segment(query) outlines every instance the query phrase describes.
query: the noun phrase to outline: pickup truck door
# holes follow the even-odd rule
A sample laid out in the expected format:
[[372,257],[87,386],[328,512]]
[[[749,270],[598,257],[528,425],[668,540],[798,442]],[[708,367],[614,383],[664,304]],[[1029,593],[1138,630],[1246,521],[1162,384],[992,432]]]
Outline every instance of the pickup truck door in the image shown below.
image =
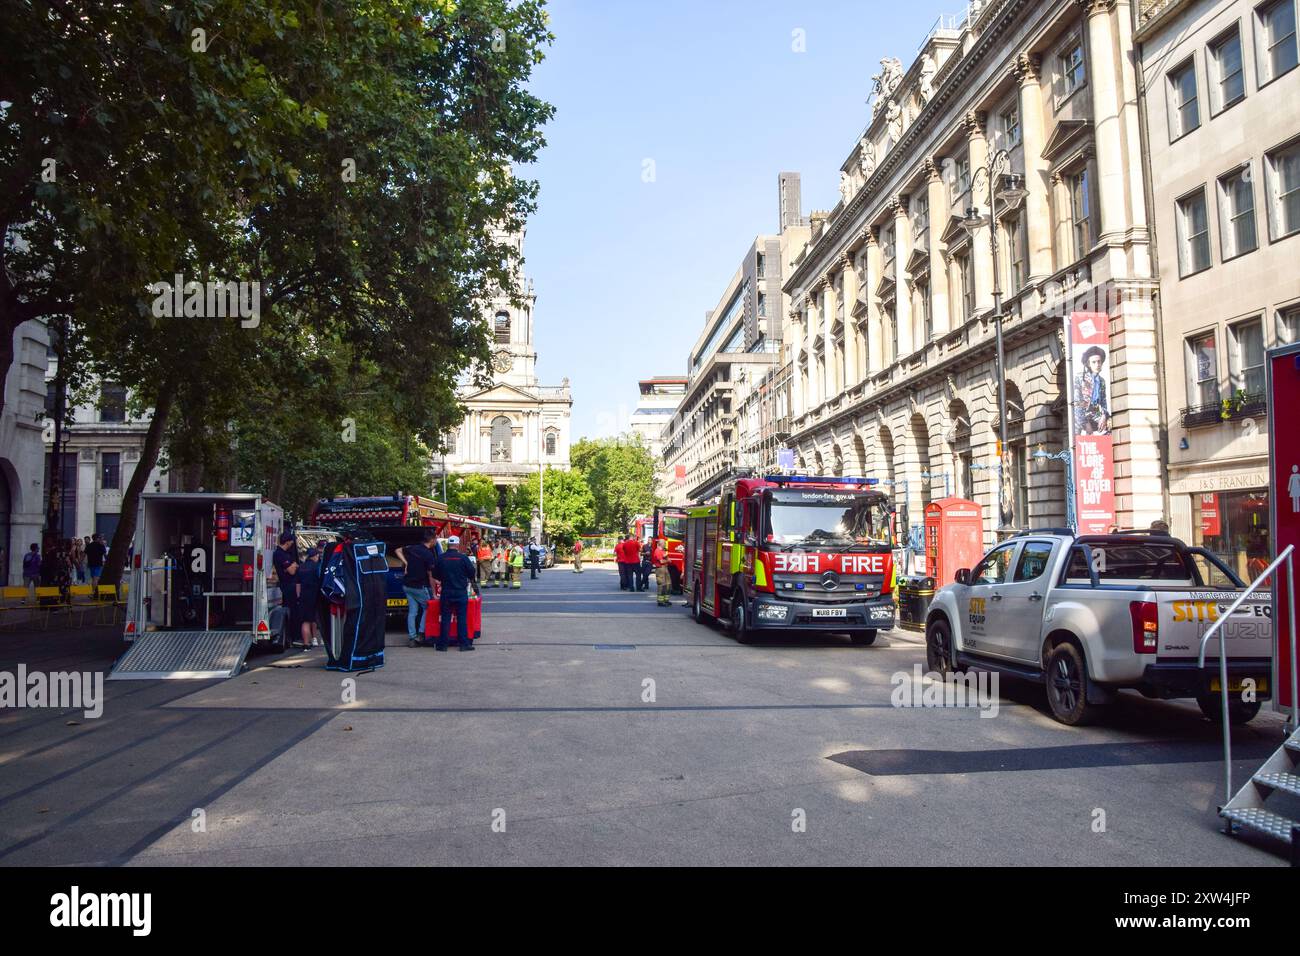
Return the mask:
[[999,604],[1003,624],[1001,630],[1007,656],[1020,661],[1039,662],[1043,612],[1050,583],[1050,572],[1057,543],[1049,539],[1030,539],[1024,540],[1008,583],[999,588],[1003,599]]
[[1023,543],[1018,539],[993,548],[973,569],[961,626],[961,648],[990,656],[1008,657],[1006,596],[1016,555]]

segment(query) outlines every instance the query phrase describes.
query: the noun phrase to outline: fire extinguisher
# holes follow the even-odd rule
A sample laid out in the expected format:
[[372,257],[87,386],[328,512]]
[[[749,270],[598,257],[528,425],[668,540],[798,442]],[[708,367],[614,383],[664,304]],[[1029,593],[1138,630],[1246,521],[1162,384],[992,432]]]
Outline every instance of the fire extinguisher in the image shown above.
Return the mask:
[[229,540],[230,532],[230,512],[226,507],[218,506],[216,513],[216,519],[215,523],[216,529],[215,536],[217,541],[226,542]]

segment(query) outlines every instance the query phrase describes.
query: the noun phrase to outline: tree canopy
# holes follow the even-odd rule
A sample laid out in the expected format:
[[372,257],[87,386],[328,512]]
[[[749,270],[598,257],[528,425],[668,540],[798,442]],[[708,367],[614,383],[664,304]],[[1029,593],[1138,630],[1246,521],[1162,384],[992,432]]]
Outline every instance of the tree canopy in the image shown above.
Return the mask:
[[633,433],[606,439],[581,439],[572,446],[570,458],[573,468],[583,475],[595,501],[594,527],[606,531],[628,531],[633,515],[649,513],[658,502],[655,490],[655,461],[639,435]]

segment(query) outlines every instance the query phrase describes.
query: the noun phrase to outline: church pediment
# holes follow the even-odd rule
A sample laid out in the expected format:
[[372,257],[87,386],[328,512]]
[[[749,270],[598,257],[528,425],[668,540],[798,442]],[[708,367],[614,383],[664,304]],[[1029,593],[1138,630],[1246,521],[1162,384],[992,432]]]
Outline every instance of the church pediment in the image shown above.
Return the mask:
[[462,395],[461,400],[465,402],[479,403],[494,402],[517,403],[522,402],[535,407],[539,400],[538,396],[528,391],[506,383],[497,383],[487,388]]

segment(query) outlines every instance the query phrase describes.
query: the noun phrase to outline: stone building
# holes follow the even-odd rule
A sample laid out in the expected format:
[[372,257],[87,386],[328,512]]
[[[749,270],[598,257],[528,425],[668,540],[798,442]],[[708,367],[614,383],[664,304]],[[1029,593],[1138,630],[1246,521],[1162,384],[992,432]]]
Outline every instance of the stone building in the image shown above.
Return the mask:
[[13,332],[13,364],[2,371],[5,403],[0,419],[0,583],[17,585],[22,583],[21,556],[34,543],[40,543],[45,517],[43,468],[42,411],[45,392],[44,379],[47,365],[48,331],[43,322],[30,319]]
[[[1063,322],[1073,310],[1108,312],[1117,519],[1120,526],[1143,526],[1162,515],[1160,420],[1152,274],[1142,168],[1136,74],[1131,57],[1134,14],[1125,0],[995,0],[970,6],[968,17],[940,21],[909,68],[887,58],[877,76],[874,115],[841,166],[841,200],[822,223],[814,220],[811,242],[784,284],[792,303],[785,340],[792,344],[790,443],[806,473],[864,474],[884,481],[915,528],[928,501],[947,492],[972,497],[984,506],[987,544],[1004,528],[1064,524],[1066,464],[1046,457],[1068,449],[1068,369],[1063,342]],[[1003,323],[1008,445],[1000,461],[994,274],[989,222],[996,224]]]
[[1265,350],[1300,340],[1300,272],[1294,267],[1300,246],[1300,76],[1297,53],[1295,0],[1147,0],[1141,4],[1136,38],[1151,170],[1149,189],[1159,271],[1170,521],[1173,533],[1217,552],[1244,577],[1253,577],[1270,561]]

